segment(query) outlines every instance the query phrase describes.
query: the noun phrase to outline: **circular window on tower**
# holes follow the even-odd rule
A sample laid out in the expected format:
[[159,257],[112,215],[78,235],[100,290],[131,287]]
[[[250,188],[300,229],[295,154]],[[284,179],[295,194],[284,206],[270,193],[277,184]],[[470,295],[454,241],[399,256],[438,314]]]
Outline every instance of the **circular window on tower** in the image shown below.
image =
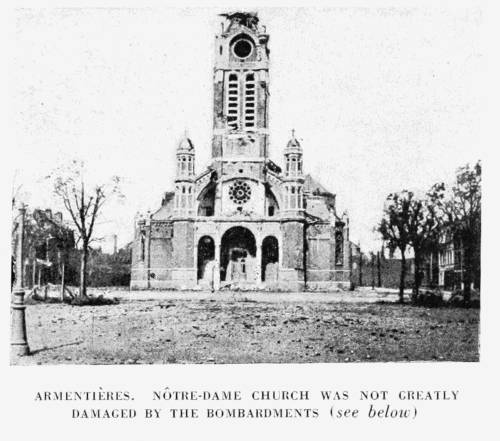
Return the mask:
[[250,199],[251,193],[251,188],[246,182],[242,181],[236,181],[229,189],[229,198],[236,204],[241,205],[245,203]]
[[253,44],[248,38],[242,37],[238,39],[237,39],[232,46],[233,52],[238,58],[243,59],[244,59],[250,56],[253,51]]

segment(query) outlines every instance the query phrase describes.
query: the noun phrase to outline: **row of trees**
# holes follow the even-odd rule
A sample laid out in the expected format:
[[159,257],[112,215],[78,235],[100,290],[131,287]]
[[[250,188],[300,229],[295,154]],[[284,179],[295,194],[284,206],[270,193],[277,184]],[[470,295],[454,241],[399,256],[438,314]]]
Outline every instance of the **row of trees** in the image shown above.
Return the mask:
[[[36,288],[50,283],[54,284],[79,285],[80,279],[81,256],[84,250],[76,248],[75,235],[73,229],[63,222],[61,213],[54,213],[49,209],[38,209],[30,210],[27,206],[24,217],[23,252],[25,267],[23,286]],[[89,286],[128,286],[130,282],[131,249],[127,246],[110,254],[103,252],[100,247],[90,246],[88,250],[87,277]],[[18,224],[16,217],[13,224],[12,237],[12,251],[16,250],[19,236],[17,232]],[[16,276],[15,271],[15,255],[12,255],[12,287]]]
[[481,163],[477,162],[474,166],[468,164],[458,169],[454,183],[449,189],[442,183],[434,184],[423,197],[416,196],[413,192],[405,190],[388,195],[384,209],[383,217],[376,228],[391,251],[399,250],[401,257],[401,268],[399,294],[400,301],[403,302],[406,273],[406,256],[409,249],[413,250],[415,270],[413,297],[418,296],[421,283],[421,266],[426,256],[438,251],[440,239],[447,233],[460,243],[463,251],[463,268],[464,302],[470,302],[472,276],[480,269],[481,211]]
[[[24,228],[23,255],[25,258],[25,264],[29,264],[29,271],[25,272],[25,278],[23,284],[29,283],[26,279],[28,275],[35,286],[37,277],[39,282],[42,274],[50,280],[59,279],[64,269],[64,265],[68,260],[75,245],[73,230],[64,225],[62,221],[62,213],[56,213],[54,215],[50,209],[46,210],[35,209],[35,210],[26,210],[24,217]],[[17,233],[18,225],[17,219],[14,219],[12,233],[12,250],[16,250],[19,237]],[[12,259],[12,266],[13,270],[12,279],[12,283],[14,283],[15,256],[13,254]]]
[[[128,275],[123,271],[123,267],[128,265],[127,259],[128,251],[124,251],[113,257],[107,257],[100,251],[91,249],[91,244],[103,238],[95,237],[95,227],[104,205],[113,197],[121,198],[120,180],[117,176],[103,182],[96,182],[86,172],[83,162],[75,160],[55,169],[46,177],[52,187],[54,194],[64,208],[71,224],[69,228],[64,224],[46,215],[50,210],[45,211],[35,210],[27,219],[24,237],[25,256],[38,252],[49,240],[58,242],[56,248],[71,255],[61,255],[62,260],[73,264],[76,250],[79,260],[79,297],[87,297],[89,256],[92,251],[94,260],[98,263],[99,269],[91,268],[102,277],[105,268],[118,272],[121,281],[127,279]],[[18,203],[19,188],[13,191],[12,206]],[[14,222],[13,233],[13,241],[17,239],[16,228],[16,222]],[[13,243],[14,250],[17,244]]]

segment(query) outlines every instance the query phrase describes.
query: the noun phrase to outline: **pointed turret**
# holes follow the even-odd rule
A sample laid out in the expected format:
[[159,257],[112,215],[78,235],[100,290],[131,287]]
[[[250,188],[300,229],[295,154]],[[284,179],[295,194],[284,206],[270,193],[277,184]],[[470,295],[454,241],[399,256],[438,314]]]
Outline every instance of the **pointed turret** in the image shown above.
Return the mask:
[[193,178],[195,174],[195,153],[194,144],[188,136],[187,130],[179,143],[177,149],[176,153],[177,161],[177,174],[176,172],[177,180],[182,180],[186,179]]
[[194,145],[190,138],[188,137],[187,130],[179,143],[177,149],[177,153],[193,153],[194,155]]
[[303,189],[304,180],[302,162],[302,147],[295,135],[295,131],[293,128],[291,138],[288,142],[284,151],[285,167],[285,174],[284,178],[285,182],[285,210],[294,211],[302,211],[304,208]]
[[288,142],[286,147],[284,151],[285,161],[285,177],[299,177],[303,175],[302,161],[302,157],[303,153],[301,145],[298,139],[296,138],[294,129],[292,129],[292,137]]
[[289,154],[290,153],[297,153],[301,155],[302,155],[302,148],[300,143],[298,139],[296,138],[295,133],[295,129],[292,129],[292,134],[291,138],[288,142],[285,151],[285,155]]
[[177,165],[177,169],[175,183],[175,193],[174,210],[178,216],[188,216],[193,214],[194,210],[194,190],[195,168],[195,149],[193,143],[186,132],[178,145],[176,153]]

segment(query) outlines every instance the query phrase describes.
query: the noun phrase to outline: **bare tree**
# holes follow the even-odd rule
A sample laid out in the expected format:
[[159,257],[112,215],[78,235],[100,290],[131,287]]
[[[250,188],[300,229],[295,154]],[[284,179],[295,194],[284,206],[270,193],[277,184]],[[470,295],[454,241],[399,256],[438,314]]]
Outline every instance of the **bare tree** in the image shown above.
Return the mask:
[[446,216],[446,224],[453,236],[461,244],[463,251],[463,268],[464,302],[469,303],[471,294],[471,284],[474,280],[479,281],[480,269],[481,229],[481,181],[482,169],[481,164],[479,161],[473,166],[467,165],[458,169],[455,183],[451,190],[451,197],[444,205]]
[[77,243],[81,245],[80,270],[80,297],[86,297],[87,285],[87,268],[90,245],[94,238],[96,219],[101,213],[104,204],[112,195],[121,196],[120,189],[120,177],[112,177],[109,182],[104,183],[90,184],[85,179],[84,167],[82,162],[74,160],[68,166],[56,168],[48,177],[52,181],[54,194],[61,200],[73,223],[77,234]]
[[411,212],[411,206],[413,197],[413,193],[405,190],[400,193],[395,193],[389,194],[386,200],[383,217],[377,228],[381,235],[383,240],[391,251],[398,249],[401,254],[401,267],[399,291],[399,299],[400,303],[404,303],[404,293],[406,273],[406,252],[410,244],[409,227]]
[[18,183],[18,170],[15,170],[12,183],[12,194],[11,199],[12,205],[12,209],[13,211],[15,207],[17,202],[21,199],[21,192],[23,185]]
[[412,248],[414,252],[414,280],[413,299],[415,300],[418,296],[421,283],[421,270],[424,257],[436,249],[443,222],[441,206],[444,199],[444,192],[445,188],[444,184],[440,183],[433,186],[428,192],[424,198],[411,198],[409,209],[409,219],[408,228],[409,244]]

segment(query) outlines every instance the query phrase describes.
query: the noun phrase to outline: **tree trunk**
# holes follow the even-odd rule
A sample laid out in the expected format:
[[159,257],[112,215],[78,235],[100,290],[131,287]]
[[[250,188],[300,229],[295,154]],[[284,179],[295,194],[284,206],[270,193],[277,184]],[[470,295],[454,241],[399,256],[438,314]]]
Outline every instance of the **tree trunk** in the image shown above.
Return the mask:
[[362,277],[362,262],[363,264],[362,258],[362,254],[360,250],[359,259],[359,286],[361,287],[363,282]]
[[379,288],[382,287],[381,274],[381,265],[380,252],[377,252],[377,285]]
[[36,284],[36,257],[33,258],[32,267],[32,288],[35,288]]
[[88,244],[84,242],[82,246],[81,258],[80,275],[80,290],[79,294],[82,298],[87,296],[87,273],[88,251]]
[[463,251],[463,271],[462,275],[463,283],[463,294],[464,304],[469,304],[471,299],[471,286],[472,276],[473,270],[472,247],[468,246],[464,246]]
[[372,284],[372,290],[374,290],[375,286],[375,261],[374,263],[375,257],[373,253],[371,256],[371,266]]
[[61,301],[64,301],[64,297],[65,281],[65,263],[63,260],[62,264],[61,273],[61,282],[60,297]]
[[412,300],[415,302],[419,294],[419,291],[421,279],[420,275],[421,263],[420,253],[415,253],[414,260],[414,284],[412,296]]
[[401,261],[400,285],[399,288],[399,301],[400,303],[404,303],[404,291],[405,287],[406,269],[406,258],[404,252],[405,251],[401,251],[402,256]]

